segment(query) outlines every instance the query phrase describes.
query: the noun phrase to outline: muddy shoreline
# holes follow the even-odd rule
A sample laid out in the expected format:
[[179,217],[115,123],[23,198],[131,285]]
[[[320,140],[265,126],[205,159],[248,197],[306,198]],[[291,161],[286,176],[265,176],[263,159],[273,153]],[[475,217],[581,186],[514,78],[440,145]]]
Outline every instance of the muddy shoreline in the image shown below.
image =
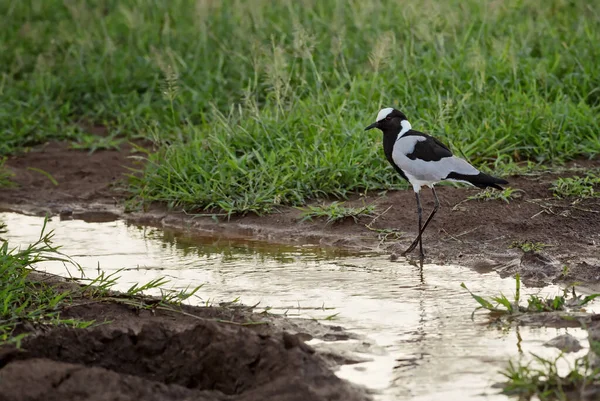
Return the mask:
[[366,391],[336,377],[333,371],[336,365],[353,362],[342,357],[318,353],[304,342],[309,339],[336,340],[353,337],[338,326],[324,326],[314,321],[284,318],[256,313],[245,307],[226,307],[160,306],[153,297],[126,297],[116,292],[100,298],[90,297],[80,291],[83,287],[52,275],[31,273],[33,283],[44,283],[71,293],[71,302],[61,308],[60,318],[96,322],[88,329],[69,328],[59,325],[20,324],[15,334],[27,334],[19,349],[11,345],[0,347],[0,392],[2,400],[114,400],[262,400],[266,399],[293,400],[369,400]]
[[[297,208],[282,207],[275,213],[264,216],[251,215],[227,217],[206,213],[195,214],[179,210],[169,210],[163,205],[152,205],[144,211],[126,211],[124,181],[131,168],[139,168],[126,145],[121,151],[97,151],[92,154],[71,150],[65,143],[49,143],[22,155],[10,157],[7,164],[18,187],[0,190],[0,210],[35,215],[52,215],[98,222],[122,219],[132,224],[153,226],[191,237],[217,237],[243,241],[258,241],[326,247],[352,251],[384,253],[395,259],[411,242],[416,233],[416,216],[412,191],[397,191],[353,197],[346,204],[357,206],[372,204],[376,206],[378,218],[362,218],[356,223],[352,219],[328,225],[324,220],[301,221],[301,213]],[[511,187],[519,189],[519,197],[507,203],[500,200],[488,201],[466,200],[479,190],[443,186],[438,189],[442,207],[425,234],[426,262],[441,264],[458,264],[486,271],[493,270],[504,276],[519,272],[527,285],[541,285],[553,282],[583,282],[592,286],[600,282],[600,199],[556,199],[550,191],[551,182],[560,176],[571,176],[589,168],[600,168],[600,160],[572,162],[562,174],[546,173],[527,176],[508,177]],[[541,249],[525,252],[514,245],[525,242],[544,244]],[[428,193],[422,197],[426,213],[432,207],[433,202]],[[59,184],[55,186],[47,177],[35,171],[31,167],[48,172]],[[382,230],[392,229],[402,233],[397,236],[385,236]]]

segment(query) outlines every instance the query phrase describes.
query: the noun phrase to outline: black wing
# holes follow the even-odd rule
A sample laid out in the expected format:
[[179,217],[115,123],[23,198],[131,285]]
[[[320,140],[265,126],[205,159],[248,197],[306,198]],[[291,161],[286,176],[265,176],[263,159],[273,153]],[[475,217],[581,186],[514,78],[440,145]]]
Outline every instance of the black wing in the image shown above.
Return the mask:
[[437,139],[429,135],[416,131],[412,130],[403,135],[405,136],[418,136],[426,138],[423,140],[416,143],[414,149],[411,153],[406,155],[409,159],[414,160],[418,159],[425,161],[437,161],[447,157],[452,157],[452,153],[449,148]]

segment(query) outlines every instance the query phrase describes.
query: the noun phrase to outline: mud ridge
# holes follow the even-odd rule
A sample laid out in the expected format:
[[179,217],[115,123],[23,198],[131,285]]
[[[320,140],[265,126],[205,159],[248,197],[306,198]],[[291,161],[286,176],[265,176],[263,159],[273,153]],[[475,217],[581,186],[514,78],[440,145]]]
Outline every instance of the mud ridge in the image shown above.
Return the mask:
[[[150,385],[173,399],[184,398],[215,400],[260,400],[276,398],[282,400],[368,400],[367,396],[335,376],[312,348],[285,332],[277,335],[262,335],[243,327],[235,327],[203,320],[190,329],[177,332],[162,324],[144,326],[140,332],[117,330],[100,326],[91,330],[59,329],[27,339],[23,345],[24,351],[11,354],[10,360],[0,372],[0,393],[17,395],[22,392],[10,378],[36,367],[27,374],[38,370],[39,374],[28,381],[20,381],[24,388],[39,382],[39,386],[48,386],[48,381],[61,393],[64,386],[71,392],[79,386],[84,390],[88,385],[90,376],[105,379],[118,386],[125,382],[146,388]],[[44,365],[52,374],[44,374]],[[113,391],[105,392],[108,398]],[[42,390],[39,396],[46,396]]]
[[0,400],[8,400],[230,400],[340,400],[361,401],[371,399],[366,390],[338,378],[333,371],[338,365],[354,361],[339,355],[321,355],[304,342],[312,338],[337,340],[357,337],[336,326],[324,326],[317,322],[253,313],[251,308],[174,306],[170,308],[151,309],[153,298],[127,299],[117,293],[101,298],[78,297],[78,285],[50,275],[32,273],[31,278],[38,282],[42,280],[72,294],[72,304],[62,306],[60,318],[96,322],[91,328],[81,329],[25,323],[18,327],[14,335],[27,334],[18,349],[13,345],[0,346]]

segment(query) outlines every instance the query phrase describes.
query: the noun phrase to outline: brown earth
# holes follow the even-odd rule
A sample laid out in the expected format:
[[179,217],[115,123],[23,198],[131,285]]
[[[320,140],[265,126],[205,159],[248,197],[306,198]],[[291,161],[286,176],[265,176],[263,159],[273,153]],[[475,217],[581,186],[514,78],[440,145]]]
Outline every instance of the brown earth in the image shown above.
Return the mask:
[[259,400],[369,400],[366,392],[336,377],[332,371],[333,361],[325,359],[303,342],[314,334],[324,340],[351,337],[339,327],[322,326],[318,323],[283,319],[264,314],[256,314],[247,308],[157,306],[152,298],[124,298],[115,293],[101,298],[91,298],[81,291],[79,286],[45,275],[36,275],[36,282],[43,280],[73,292],[73,303],[61,310],[61,319],[95,320],[97,324],[86,330],[28,323],[17,328],[17,333],[29,333],[19,349],[9,346],[0,347],[0,400],[204,400],[208,401]]
[[[127,195],[122,189],[124,176],[134,167],[135,155],[130,153],[131,147],[125,147],[120,151],[98,151],[93,154],[72,150],[64,143],[50,143],[25,154],[11,157],[7,162],[19,187],[0,190],[0,209],[44,216],[48,212],[64,217],[98,221],[122,218],[136,224],[145,224],[185,233],[189,236],[257,240],[284,243],[309,244],[362,251],[388,252],[394,258],[411,243],[416,233],[416,211],[413,191],[397,191],[352,198],[347,204],[352,205],[375,204],[380,215],[375,219],[362,217],[356,224],[352,219],[329,225],[322,220],[300,222],[300,211],[294,208],[282,208],[276,213],[266,216],[251,215],[217,219],[167,209],[162,205],[152,205],[147,211],[127,213],[123,205]],[[442,206],[424,235],[427,262],[465,265],[484,270],[493,269],[504,275],[520,272],[527,284],[542,284],[555,281],[582,281],[589,284],[600,283],[600,199],[555,199],[550,190],[551,183],[559,174],[542,173],[528,176],[509,177],[510,186],[521,190],[521,197],[506,203],[502,201],[473,201],[466,198],[479,190],[441,186],[438,191]],[[600,167],[600,160],[573,162],[562,176],[572,175],[579,169]],[[536,252],[524,252],[511,246],[515,242],[539,242],[548,246]],[[426,214],[433,204],[430,191],[423,191],[422,197]],[[399,237],[385,236],[384,229],[395,229],[404,233]],[[44,175],[31,167],[47,172],[58,182],[56,186]]]

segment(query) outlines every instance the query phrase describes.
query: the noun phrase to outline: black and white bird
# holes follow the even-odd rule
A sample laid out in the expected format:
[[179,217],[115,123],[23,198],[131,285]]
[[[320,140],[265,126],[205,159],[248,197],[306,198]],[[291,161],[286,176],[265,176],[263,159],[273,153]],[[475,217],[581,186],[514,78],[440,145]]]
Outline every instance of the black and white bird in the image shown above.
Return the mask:
[[[383,147],[386,158],[398,173],[411,184],[416,196],[419,230],[416,238],[408,249],[404,252],[403,256],[414,250],[419,243],[421,260],[424,256],[422,242],[422,235],[427,226],[439,208],[439,200],[433,185],[441,181],[455,181],[468,183],[480,188],[490,187],[501,190],[500,184],[508,184],[508,182],[481,172],[466,161],[453,155],[449,148],[437,139],[424,133],[413,130],[411,125],[403,113],[393,108],[382,108],[377,115],[376,122],[366,127],[364,131],[377,128],[383,132]],[[422,186],[427,186],[432,189],[435,203],[431,213],[423,225],[422,220],[422,210],[419,193]]]

